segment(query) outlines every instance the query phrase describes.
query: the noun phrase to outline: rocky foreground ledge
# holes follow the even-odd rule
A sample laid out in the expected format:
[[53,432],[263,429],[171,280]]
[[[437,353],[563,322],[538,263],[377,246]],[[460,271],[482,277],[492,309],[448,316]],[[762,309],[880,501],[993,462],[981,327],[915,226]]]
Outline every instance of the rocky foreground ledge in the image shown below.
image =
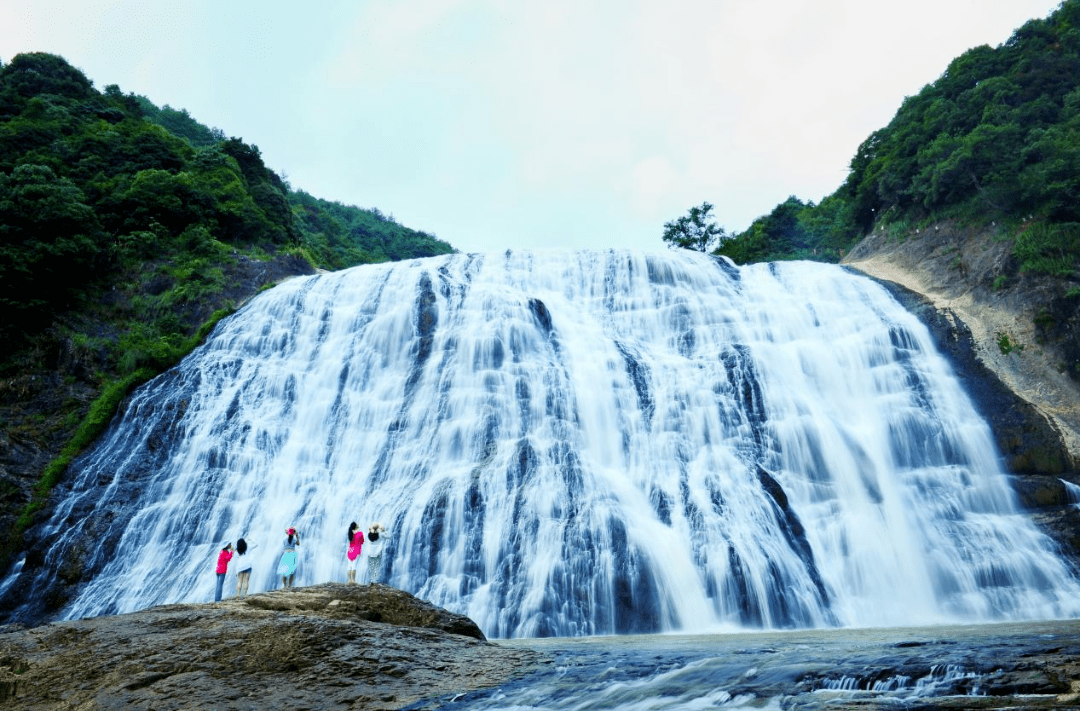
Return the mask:
[[547,663],[535,652],[489,643],[472,619],[443,610],[387,585],[350,585],[329,583],[228,599],[218,603],[166,605],[128,614],[56,623],[29,629],[0,629],[0,706],[23,709],[96,709],[111,708],[198,709],[378,709],[422,708],[462,693],[495,686]]

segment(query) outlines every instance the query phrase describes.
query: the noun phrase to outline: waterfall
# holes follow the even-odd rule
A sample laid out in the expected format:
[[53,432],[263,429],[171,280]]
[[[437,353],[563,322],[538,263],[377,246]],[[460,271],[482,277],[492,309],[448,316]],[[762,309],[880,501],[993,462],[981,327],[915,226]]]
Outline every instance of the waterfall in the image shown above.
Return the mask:
[[96,446],[74,464],[43,536],[54,543],[35,573],[41,586],[56,575],[85,580],[61,609],[66,618],[124,612],[158,604],[212,600],[216,551],[241,535],[255,545],[250,593],[280,586],[274,571],[287,525],[302,533],[297,586],[344,579],[347,527],[380,521],[388,528],[383,581],[474,619],[489,637],[836,626],[884,626],[1080,616],[1080,587],[1045,536],[1018,510],[990,434],[922,324],[873,281],[829,264],[783,263],[742,266],[698,253],[610,251],[459,254],[293,279],[253,299],[177,367],[138,390]]
[[1067,499],[1072,506],[1080,507],[1080,486],[1077,485],[1065,480],[1061,479],[1059,480],[1065,488]]

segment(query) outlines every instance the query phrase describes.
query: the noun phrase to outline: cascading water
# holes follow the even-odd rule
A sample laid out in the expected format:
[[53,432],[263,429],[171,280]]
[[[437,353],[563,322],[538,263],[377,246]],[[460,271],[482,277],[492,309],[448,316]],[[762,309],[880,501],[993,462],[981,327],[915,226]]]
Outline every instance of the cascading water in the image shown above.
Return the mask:
[[1080,587],[1044,536],[1017,509],[988,431],[920,323],[874,282],[825,264],[789,263],[743,267],[695,253],[614,251],[459,255],[360,268],[290,281],[254,299],[178,367],[140,389],[100,443],[77,463],[44,535],[55,543],[36,573],[39,587],[74,566],[90,579],[62,610],[70,618],[211,599],[217,548],[242,535],[254,543],[251,593],[274,587],[284,528],[294,524],[302,534],[298,585],[343,579],[348,523],[382,521],[391,533],[383,557],[386,582],[474,619],[489,637],[510,637],[763,627],[865,626],[1070,617],[1080,614]]

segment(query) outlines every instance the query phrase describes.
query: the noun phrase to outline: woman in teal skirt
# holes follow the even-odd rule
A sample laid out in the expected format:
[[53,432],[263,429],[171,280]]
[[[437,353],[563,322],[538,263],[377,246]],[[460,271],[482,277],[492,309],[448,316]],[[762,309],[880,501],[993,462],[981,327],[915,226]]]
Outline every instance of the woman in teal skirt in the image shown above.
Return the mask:
[[278,567],[277,572],[282,578],[283,587],[287,589],[292,587],[295,574],[298,562],[298,556],[296,550],[299,544],[300,537],[298,532],[293,526],[286,529],[287,537],[284,544],[284,549]]

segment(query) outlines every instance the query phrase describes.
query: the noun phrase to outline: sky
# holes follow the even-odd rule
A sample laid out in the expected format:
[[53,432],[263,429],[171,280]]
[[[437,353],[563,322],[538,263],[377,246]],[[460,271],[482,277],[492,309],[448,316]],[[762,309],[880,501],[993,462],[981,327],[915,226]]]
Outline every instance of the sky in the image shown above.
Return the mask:
[[851,157],[871,132],[888,124],[903,100],[942,75],[951,60],[975,45],[999,46],[1027,19],[1047,17],[1060,0],[317,0],[306,3],[265,0],[117,0],[113,2],[22,0],[0,4],[0,61],[31,50],[60,54],[102,89],[110,84],[189,113],[200,122],[258,146],[267,165],[310,195],[379,210],[468,252],[547,247],[663,249],[663,225],[708,200],[719,225],[738,232],[791,195],[817,202],[841,185]]

